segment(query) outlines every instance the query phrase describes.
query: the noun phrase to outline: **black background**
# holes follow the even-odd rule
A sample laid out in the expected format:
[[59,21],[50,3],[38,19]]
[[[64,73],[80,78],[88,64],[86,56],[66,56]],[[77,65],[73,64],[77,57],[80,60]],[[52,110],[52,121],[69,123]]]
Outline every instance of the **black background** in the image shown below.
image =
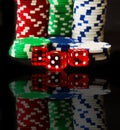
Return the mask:
[[[12,44],[15,37],[16,7],[14,0],[0,0],[0,130],[8,130],[8,126],[12,130],[16,130],[15,125],[15,112],[14,99],[7,86],[9,82],[17,77],[21,77],[28,74],[32,73],[32,72],[31,68],[27,67],[24,69],[24,66],[20,66],[15,62],[9,59],[8,52],[9,49]],[[108,0],[105,28],[105,37],[104,41],[109,42],[112,46],[111,52],[111,56],[109,66],[100,65],[98,68],[95,68],[89,69],[89,73],[93,75],[94,76],[102,76],[109,79],[111,85],[112,93],[108,96],[105,97],[105,102],[106,110],[109,126],[109,130],[116,130],[120,129],[119,116],[120,118],[120,103],[119,99],[120,93],[120,78],[119,74],[120,70],[120,0]]]

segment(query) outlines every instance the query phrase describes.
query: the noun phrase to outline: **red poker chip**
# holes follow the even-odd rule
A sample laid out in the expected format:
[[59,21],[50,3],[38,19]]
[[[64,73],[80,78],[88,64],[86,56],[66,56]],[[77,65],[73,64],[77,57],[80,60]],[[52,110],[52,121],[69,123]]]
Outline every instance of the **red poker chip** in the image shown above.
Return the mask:
[[44,9],[44,10],[49,8],[50,6],[48,4],[44,5],[46,4],[42,5],[38,5],[34,6],[22,5],[17,5],[17,9],[22,10],[24,9],[29,10],[29,9],[34,10],[35,8],[36,11],[40,9],[40,10]]
[[46,37],[47,38],[48,37],[48,33],[43,33],[45,32],[39,33],[28,33],[30,32],[23,34],[22,34],[18,32],[16,32],[16,38],[22,38],[31,36],[36,37]]
[[46,99],[25,99],[19,98],[17,99],[16,100],[16,106],[17,120],[17,124],[18,128],[21,128],[23,130],[25,128],[32,128],[32,127],[42,130],[48,130],[49,128],[49,121],[48,106],[48,100]]
[[36,5],[45,4],[49,4],[48,0],[15,0],[15,2],[19,5],[25,4],[24,5],[26,4],[27,5]]
[[[22,19],[20,20],[24,21],[28,20],[32,22],[46,20],[44,21],[48,21],[49,18],[48,17],[49,15],[48,14],[44,15],[45,14],[39,14],[39,16],[29,15],[31,14],[24,14],[26,15],[22,14],[18,14],[17,17],[17,19]],[[35,15],[36,15],[36,14],[35,13]]]
[[24,23],[17,23],[17,25],[16,29],[18,30],[22,30],[26,28],[27,29],[28,27],[30,31],[30,29],[33,30],[39,28],[37,29],[42,30],[46,28],[48,27],[46,27],[47,23],[42,24],[38,24],[34,23],[35,24],[28,23],[22,24]]
[[[17,4],[17,11],[16,28],[16,38],[29,37],[27,36],[43,37],[47,37],[48,35],[48,28],[49,12],[49,2],[46,0],[47,1],[33,0],[35,1],[31,0],[19,0],[21,1],[16,0]],[[33,5],[30,3],[34,3]]]

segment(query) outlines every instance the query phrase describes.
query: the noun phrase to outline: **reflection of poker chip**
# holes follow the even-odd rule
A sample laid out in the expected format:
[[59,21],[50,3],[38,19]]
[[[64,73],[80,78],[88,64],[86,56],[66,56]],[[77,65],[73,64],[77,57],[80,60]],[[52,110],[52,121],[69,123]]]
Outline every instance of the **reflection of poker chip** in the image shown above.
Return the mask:
[[107,130],[107,124],[105,112],[104,107],[104,103],[103,96],[95,95],[97,96],[91,96],[85,95],[85,96],[81,94],[82,95],[77,96],[72,98],[72,103],[73,119],[74,129],[77,130],[79,130],[79,128],[90,129],[100,130],[99,129]]
[[10,89],[14,95],[14,96],[18,98],[22,98],[29,99],[27,98],[33,99],[38,98],[43,99],[48,97],[50,95],[46,92],[40,91],[33,91],[32,88],[32,81],[30,80],[16,80],[18,81],[14,81],[9,84]]
[[57,128],[59,130],[68,130],[73,129],[73,124],[72,115],[71,104],[71,100],[49,100],[48,105],[49,114],[50,124],[50,130],[55,130]]
[[[96,79],[98,78],[94,79],[95,80],[91,83],[92,82],[88,82],[88,80],[86,76],[87,75],[81,74],[81,76],[78,74],[72,74],[73,75],[68,75],[68,85],[65,87],[57,87],[52,90],[52,93],[49,98],[52,99],[70,99],[74,97],[80,95],[89,96],[102,95],[100,96],[105,95],[106,95],[110,93],[111,91],[109,87],[109,84],[107,80],[103,79]],[[77,80],[79,81],[75,80],[78,78],[74,79],[74,78],[72,80],[72,77],[79,77],[78,76],[79,75],[80,78],[81,77],[83,76],[84,78]]]
[[32,55],[32,47],[35,46],[50,46],[50,40],[42,37],[41,38],[35,37],[27,37],[23,38],[18,38],[14,40],[14,42],[9,51],[9,55],[13,57],[20,58],[22,58],[31,59]]
[[31,99],[17,98],[16,101],[16,107],[17,123],[17,129],[22,130],[20,129],[24,130],[30,128],[28,129],[33,129],[48,130],[49,128],[49,122],[48,105],[48,100],[46,99]]

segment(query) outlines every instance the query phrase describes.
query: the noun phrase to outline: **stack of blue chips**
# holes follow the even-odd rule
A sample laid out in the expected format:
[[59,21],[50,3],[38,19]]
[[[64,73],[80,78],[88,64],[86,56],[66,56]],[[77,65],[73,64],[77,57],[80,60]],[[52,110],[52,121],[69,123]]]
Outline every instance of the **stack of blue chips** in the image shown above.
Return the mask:
[[74,0],[73,16],[72,31],[72,38],[78,39],[80,43],[81,42],[92,41],[99,42],[104,40],[104,27],[106,19],[106,12],[107,0],[95,0],[97,1],[91,0]]

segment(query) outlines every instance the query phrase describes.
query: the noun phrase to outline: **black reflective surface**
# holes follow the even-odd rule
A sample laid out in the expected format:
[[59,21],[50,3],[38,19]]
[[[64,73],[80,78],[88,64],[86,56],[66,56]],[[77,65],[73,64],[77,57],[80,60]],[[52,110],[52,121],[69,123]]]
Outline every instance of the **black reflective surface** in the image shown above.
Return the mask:
[[0,0],[0,130],[8,130],[8,128],[11,130],[57,130],[98,130],[116,130],[120,129],[119,116],[120,118],[120,100],[119,102],[120,94],[120,43],[119,35],[120,33],[120,20],[119,13],[120,9],[118,0],[109,0],[107,15],[107,19],[105,31],[105,41],[111,43],[112,47],[110,60],[108,63],[96,64],[95,65],[83,68],[69,68],[66,70],[57,74],[58,73],[53,72],[51,73],[45,70],[25,65],[10,59],[7,53],[12,42],[14,37],[15,17],[14,19],[15,11],[14,4],[13,0]]
[[119,80],[119,67],[111,63],[98,65],[94,66],[94,69],[92,66],[82,69],[80,68],[76,69],[70,68],[67,70],[59,72],[52,72],[38,68],[34,68],[30,66],[23,66],[19,64],[13,64],[13,61],[11,64],[7,64],[3,70],[1,67],[0,94],[0,125],[1,129],[7,129],[9,125],[9,127],[14,130],[34,129],[41,130],[53,130],[57,129],[61,130],[65,129],[66,130],[83,130],[81,129],[90,130],[88,129],[97,130],[101,129],[104,130],[111,130],[119,128],[119,118],[120,114],[119,109],[120,109],[119,94],[120,93]]

